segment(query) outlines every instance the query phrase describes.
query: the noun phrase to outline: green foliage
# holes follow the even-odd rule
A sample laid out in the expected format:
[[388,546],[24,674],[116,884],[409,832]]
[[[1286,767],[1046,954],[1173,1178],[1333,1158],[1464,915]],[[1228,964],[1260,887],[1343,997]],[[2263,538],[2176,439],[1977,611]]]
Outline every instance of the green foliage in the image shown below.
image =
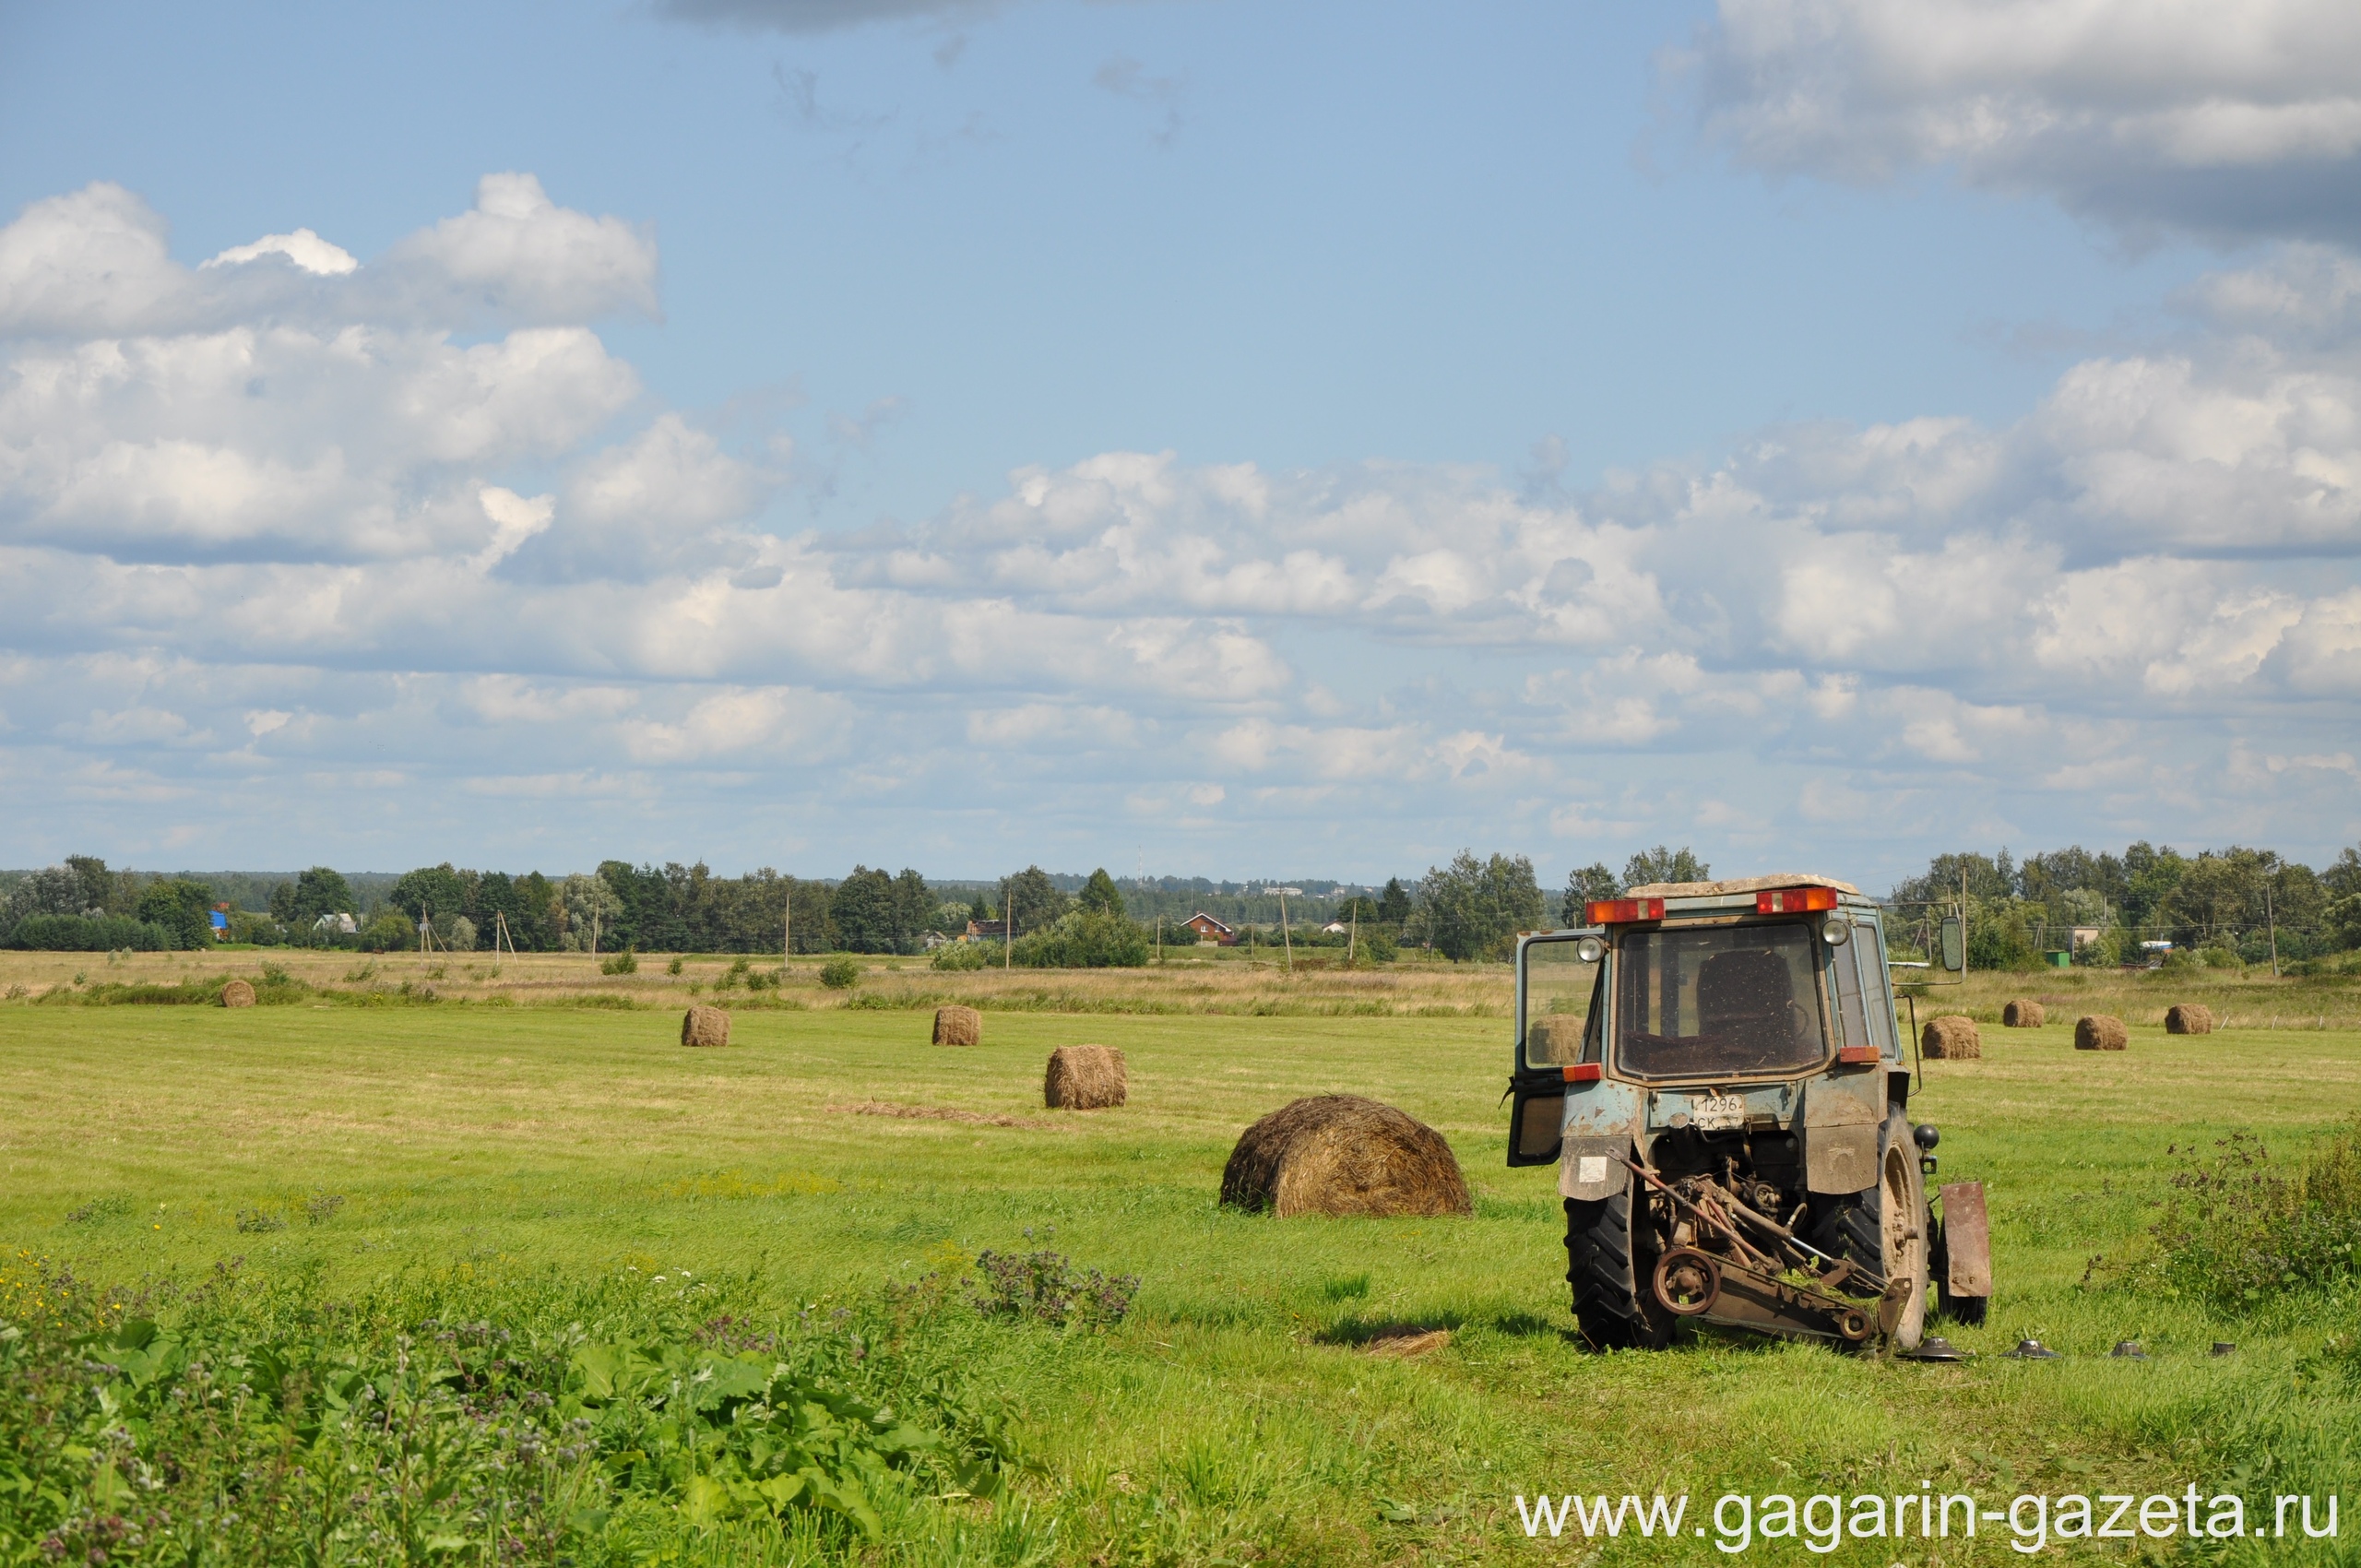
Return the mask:
[[1008,880],[1006,899],[1019,935],[1045,929],[1064,916],[1073,902],[1056,887],[1050,877],[1037,865],[1032,865]]
[[1622,883],[1624,889],[1658,883],[1685,883],[1710,880],[1711,867],[1685,845],[1676,851],[1659,844],[1653,849],[1634,853],[1627,862],[1623,872]]
[[1465,849],[1445,868],[1431,868],[1420,885],[1420,912],[1427,935],[1437,950],[1456,961],[1494,955],[1522,929],[1538,929],[1547,922],[1547,909],[1529,858],[1497,854],[1481,862]]
[[635,950],[627,946],[621,952],[601,959],[599,966],[602,975],[614,976],[635,974],[639,968]]
[[1122,915],[1076,909],[1045,930],[1036,930],[1016,938],[1009,956],[1013,964],[1033,968],[1076,968],[1143,966],[1148,962],[1153,951],[1153,935],[1148,930]]
[[387,900],[411,918],[413,924],[421,918],[432,916],[439,932],[445,929],[450,919],[469,908],[472,874],[463,876],[447,861],[433,867],[421,868],[407,873],[394,885]]
[[840,956],[831,959],[822,967],[819,979],[824,986],[835,990],[848,990],[858,983],[863,972],[861,967],[849,956]]
[[1389,879],[1378,900],[1379,918],[1399,929],[1410,917],[1413,908],[1412,896],[1397,877]]
[[1398,944],[1393,931],[1383,925],[1363,925],[1358,932],[1356,962],[1363,960],[1382,964],[1394,963],[1398,956]]
[[420,939],[414,921],[396,908],[382,909],[362,927],[359,934],[360,945],[365,950],[381,953],[402,950],[416,945]]
[[1120,892],[1107,871],[1102,867],[1093,872],[1075,900],[1081,909],[1118,916],[1126,914],[1126,907]]
[[338,1302],[304,1283],[250,1280],[227,1265],[204,1288],[138,1295],[93,1289],[58,1268],[37,1280],[42,1308],[0,1332],[0,1561],[174,1565],[348,1562],[654,1562],[649,1549],[742,1520],[800,1536],[813,1555],[848,1556],[921,1508],[931,1493],[994,1496],[1010,1464],[999,1420],[876,1342],[897,1328],[872,1304],[822,1331],[757,1328],[705,1287],[678,1282],[493,1289],[396,1284]]
[[2295,1170],[2274,1161],[2265,1144],[2240,1132],[2215,1142],[2210,1156],[2194,1146],[2172,1150],[2182,1158],[2164,1216],[2150,1229],[2150,1250],[2130,1269],[2133,1285],[2201,1300],[2221,1310],[2248,1313],[2290,1292],[2319,1290],[2361,1277],[2361,1118],[2320,1141]]
[[125,917],[86,918],[77,915],[35,915],[18,921],[8,938],[7,946],[30,950],[90,952],[171,950],[176,944],[173,933],[161,926]]
[[1588,903],[1614,898],[1619,894],[1621,883],[1602,861],[1587,866],[1578,867],[1570,872],[1567,886],[1561,900],[1560,915],[1561,927],[1575,928],[1587,924],[1586,907]]
[[279,883],[271,895],[269,909],[273,918],[292,929],[308,932],[323,916],[357,912],[359,905],[342,874],[326,866],[316,866],[301,873],[294,883]]
[[170,878],[150,883],[140,894],[136,909],[138,921],[160,927],[169,933],[174,946],[186,950],[196,950],[212,945],[210,913],[214,897],[208,885],[185,878]]
[[930,968],[946,972],[965,972],[979,970],[988,966],[986,944],[980,942],[950,942],[936,947],[930,960]]
[[1095,1267],[1086,1275],[1076,1270],[1064,1254],[1045,1249],[1017,1254],[983,1251],[974,1264],[980,1281],[971,1301],[986,1316],[1042,1322],[1060,1327],[1103,1327],[1121,1323],[1128,1313],[1141,1283],[1136,1276],[1108,1277]]
[[851,952],[908,955],[921,950],[924,935],[935,915],[935,903],[919,873],[907,868],[896,877],[859,865],[831,894],[829,916],[836,945]]

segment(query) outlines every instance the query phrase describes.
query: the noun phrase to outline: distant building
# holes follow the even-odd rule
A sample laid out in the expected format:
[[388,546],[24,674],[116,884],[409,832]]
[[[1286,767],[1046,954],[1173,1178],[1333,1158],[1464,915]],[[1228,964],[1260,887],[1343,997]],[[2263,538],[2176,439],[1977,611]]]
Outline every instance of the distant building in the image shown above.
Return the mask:
[[1003,920],[976,921],[971,919],[967,923],[965,936],[966,940],[984,940],[998,941],[1005,939],[1008,933],[1007,921]]
[[1349,934],[1349,928],[1346,922],[1338,921],[1331,921],[1320,928],[1322,934]]
[[1210,942],[1221,945],[1234,945],[1238,939],[1237,932],[1226,923],[1208,914],[1199,911],[1184,922],[1185,928],[1192,930],[1201,943]]

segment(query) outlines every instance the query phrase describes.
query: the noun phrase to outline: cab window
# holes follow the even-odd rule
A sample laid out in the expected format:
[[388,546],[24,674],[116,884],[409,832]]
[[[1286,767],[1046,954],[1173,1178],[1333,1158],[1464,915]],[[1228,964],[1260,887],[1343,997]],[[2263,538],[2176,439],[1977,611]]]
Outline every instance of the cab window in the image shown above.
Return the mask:
[[1575,938],[1534,940],[1525,944],[1520,991],[1525,1034],[1521,1042],[1524,1063],[1530,1067],[1550,1067],[1599,1059],[1596,1002],[1602,964],[1583,961]]
[[1821,1062],[1827,1050],[1819,981],[1823,946],[1814,928],[1798,921],[1728,926],[1626,931],[1615,953],[1615,1038],[1618,1066],[1642,1077],[1703,1076],[1800,1069]]

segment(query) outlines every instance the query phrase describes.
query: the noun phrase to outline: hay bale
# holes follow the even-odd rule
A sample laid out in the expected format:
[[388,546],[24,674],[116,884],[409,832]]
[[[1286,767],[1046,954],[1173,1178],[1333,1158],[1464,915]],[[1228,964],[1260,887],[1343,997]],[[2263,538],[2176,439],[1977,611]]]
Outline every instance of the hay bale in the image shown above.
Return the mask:
[[980,1043],[981,1014],[975,1008],[954,1004],[938,1007],[934,1017],[932,1044],[954,1046],[974,1046]]
[[1221,1204],[1255,1211],[1269,1210],[1283,1218],[1297,1216],[1465,1216],[1473,1213],[1468,1190],[1448,1143],[1439,1133],[1394,1108],[1360,1097],[1330,1095],[1300,1099],[1255,1123],[1242,1134],[1224,1170]]
[[220,1005],[227,1007],[250,1007],[255,1005],[255,995],[253,986],[245,980],[234,979],[228,981],[223,988],[220,998]]
[[2212,1033],[2216,1027],[2216,1019],[2210,1007],[2203,1004],[2184,1004],[2174,1005],[2167,1010],[2165,1022],[2167,1033],[2174,1035],[2203,1035]]
[[1096,1044],[1056,1048],[1049,1058],[1044,1085],[1045,1104],[1050,1108],[1083,1111],[1123,1106],[1127,1097],[1127,1079],[1124,1055],[1120,1050]]
[[688,1009],[682,1019],[681,1041],[685,1047],[720,1047],[729,1044],[730,1015],[724,1009],[698,1004]]
[[1928,1019],[1922,1028],[1921,1044],[1923,1054],[1930,1059],[1944,1060],[1981,1059],[1980,1032],[1973,1020],[1960,1016],[1942,1016]]
[[2032,999],[2014,999],[2006,1004],[2002,1011],[2002,1023],[2009,1028],[2040,1028],[2046,1022],[2046,1013],[2042,1004]]
[[2128,1044],[2128,1029],[2122,1020],[2111,1016],[2086,1016],[2080,1018],[2075,1027],[2074,1048],[2079,1051],[2124,1051]]

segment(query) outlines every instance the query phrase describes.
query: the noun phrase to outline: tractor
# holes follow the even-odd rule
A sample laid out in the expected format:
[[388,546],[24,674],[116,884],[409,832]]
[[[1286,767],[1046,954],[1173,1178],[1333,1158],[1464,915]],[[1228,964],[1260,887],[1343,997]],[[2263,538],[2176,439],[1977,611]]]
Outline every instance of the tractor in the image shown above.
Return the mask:
[[[1584,1336],[1597,1348],[1661,1348],[1679,1320],[1917,1354],[1932,1314],[1981,1324],[1991,1290],[1988,1231],[1981,1182],[1928,1186],[1938,1169],[1938,1129],[1908,1118],[1912,1077],[1898,1035],[1880,907],[1847,883],[1789,873],[1734,881],[1648,885],[1587,906],[1585,926],[1519,939],[1509,1165],[1558,1165],[1572,1310]],[[1955,930],[1945,932],[1943,967],[1957,968]]]

